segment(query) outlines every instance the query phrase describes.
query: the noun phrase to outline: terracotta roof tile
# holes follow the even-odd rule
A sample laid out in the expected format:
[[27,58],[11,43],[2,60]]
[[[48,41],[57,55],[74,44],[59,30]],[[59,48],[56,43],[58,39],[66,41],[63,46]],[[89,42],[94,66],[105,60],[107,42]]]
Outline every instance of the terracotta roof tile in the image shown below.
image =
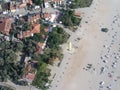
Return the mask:
[[79,12],[75,12],[74,15],[80,17],[80,13]]
[[31,32],[35,34],[36,33],[40,33],[40,24],[34,24],[33,26],[33,30]]
[[7,18],[3,19],[5,18],[0,18],[0,32],[5,34],[9,35],[10,29],[11,29],[11,25],[13,21],[13,19],[11,18]]
[[42,50],[43,43],[38,42],[37,46],[38,44],[37,53],[40,54],[41,54]]
[[35,74],[33,73],[28,73],[25,77],[28,81],[32,82],[34,80],[35,76]]
[[36,24],[38,23],[34,24],[36,23],[32,24],[32,28],[33,26],[32,30],[23,31],[21,34],[18,34],[18,38],[24,38],[32,36],[32,34],[39,33],[40,33],[40,24]]

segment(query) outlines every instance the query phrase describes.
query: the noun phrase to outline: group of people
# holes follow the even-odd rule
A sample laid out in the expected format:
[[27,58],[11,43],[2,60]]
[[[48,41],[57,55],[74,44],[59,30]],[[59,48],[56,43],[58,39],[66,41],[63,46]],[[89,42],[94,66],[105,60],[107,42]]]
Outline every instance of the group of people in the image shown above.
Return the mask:
[[[117,83],[118,79],[117,78],[118,73],[117,75],[118,71],[116,70],[119,68],[120,60],[120,44],[119,40],[120,34],[120,22],[119,22],[120,20],[119,15],[115,15],[117,16],[114,16],[114,19],[111,25],[112,25],[112,30],[111,28],[112,35],[108,37],[111,37],[109,38],[111,39],[107,40],[106,39],[107,45],[103,45],[104,51],[102,52],[101,53],[102,56],[100,57],[100,61],[102,61],[102,65],[103,65],[100,69],[100,75],[103,74],[105,76],[107,76],[106,79],[107,77],[109,82],[104,82],[106,81],[102,80],[99,82],[99,90],[112,90],[112,86],[113,88]],[[114,26],[115,28],[117,24],[118,30],[114,29]],[[108,41],[110,40],[110,42]]]

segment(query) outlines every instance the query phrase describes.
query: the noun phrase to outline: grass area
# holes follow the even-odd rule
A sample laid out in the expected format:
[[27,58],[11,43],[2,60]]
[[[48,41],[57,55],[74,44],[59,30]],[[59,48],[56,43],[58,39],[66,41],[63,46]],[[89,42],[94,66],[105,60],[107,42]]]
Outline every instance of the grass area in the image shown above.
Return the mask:
[[92,3],[93,0],[73,0],[69,6],[70,8],[75,9],[73,8],[78,8],[89,7]]

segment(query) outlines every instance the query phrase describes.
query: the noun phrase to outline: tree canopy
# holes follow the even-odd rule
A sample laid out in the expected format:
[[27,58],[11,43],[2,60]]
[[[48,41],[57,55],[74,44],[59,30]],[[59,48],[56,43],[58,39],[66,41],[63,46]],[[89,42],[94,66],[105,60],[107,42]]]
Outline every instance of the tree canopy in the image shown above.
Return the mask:
[[[0,43],[0,49],[1,47],[0,54],[0,81],[6,81],[8,79],[14,82],[15,82],[22,77],[23,73],[23,67],[25,66],[21,65],[20,65],[19,61],[17,64],[16,60],[17,61],[16,49],[15,48],[19,48],[19,46],[17,47],[15,47],[16,44],[20,44],[19,43],[15,43],[15,41],[13,45],[13,42],[6,41],[2,41],[2,43]],[[15,50],[12,49],[14,48]]]
[[75,11],[71,10],[67,9],[69,10],[62,10],[63,14],[62,12],[62,15],[60,15],[62,22],[65,26],[78,26],[80,24],[81,18],[76,17],[74,16],[74,12]]
[[57,26],[58,27],[53,28],[52,32],[49,33],[49,38],[48,39],[47,46],[50,48],[58,48],[59,45],[65,43],[69,37],[69,36],[62,28]]
[[32,0],[34,4],[35,3],[37,5],[42,5],[43,1],[44,0]]

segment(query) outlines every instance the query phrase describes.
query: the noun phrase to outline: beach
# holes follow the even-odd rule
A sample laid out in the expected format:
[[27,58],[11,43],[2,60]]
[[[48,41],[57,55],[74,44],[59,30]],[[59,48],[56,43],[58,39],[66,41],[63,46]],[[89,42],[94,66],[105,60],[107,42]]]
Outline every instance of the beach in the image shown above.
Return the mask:
[[[64,57],[61,63],[60,67],[52,69],[55,73],[55,77],[54,77],[49,90],[120,90],[120,39],[120,4],[119,6],[120,0],[94,0],[91,6],[87,8],[84,8],[76,9],[77,12],[84,13],[80,16],[82,16],[82,20],[80,25],[77,31],[73,33],[68,41],[69,42],[71,42],[72,46],[72,50],[70,51],[67,50],[67,44],[65,44],[61,47],[63,47],[63,51]],[[101,28],[108,28],[108,32],[103,32],[102,33]]]

